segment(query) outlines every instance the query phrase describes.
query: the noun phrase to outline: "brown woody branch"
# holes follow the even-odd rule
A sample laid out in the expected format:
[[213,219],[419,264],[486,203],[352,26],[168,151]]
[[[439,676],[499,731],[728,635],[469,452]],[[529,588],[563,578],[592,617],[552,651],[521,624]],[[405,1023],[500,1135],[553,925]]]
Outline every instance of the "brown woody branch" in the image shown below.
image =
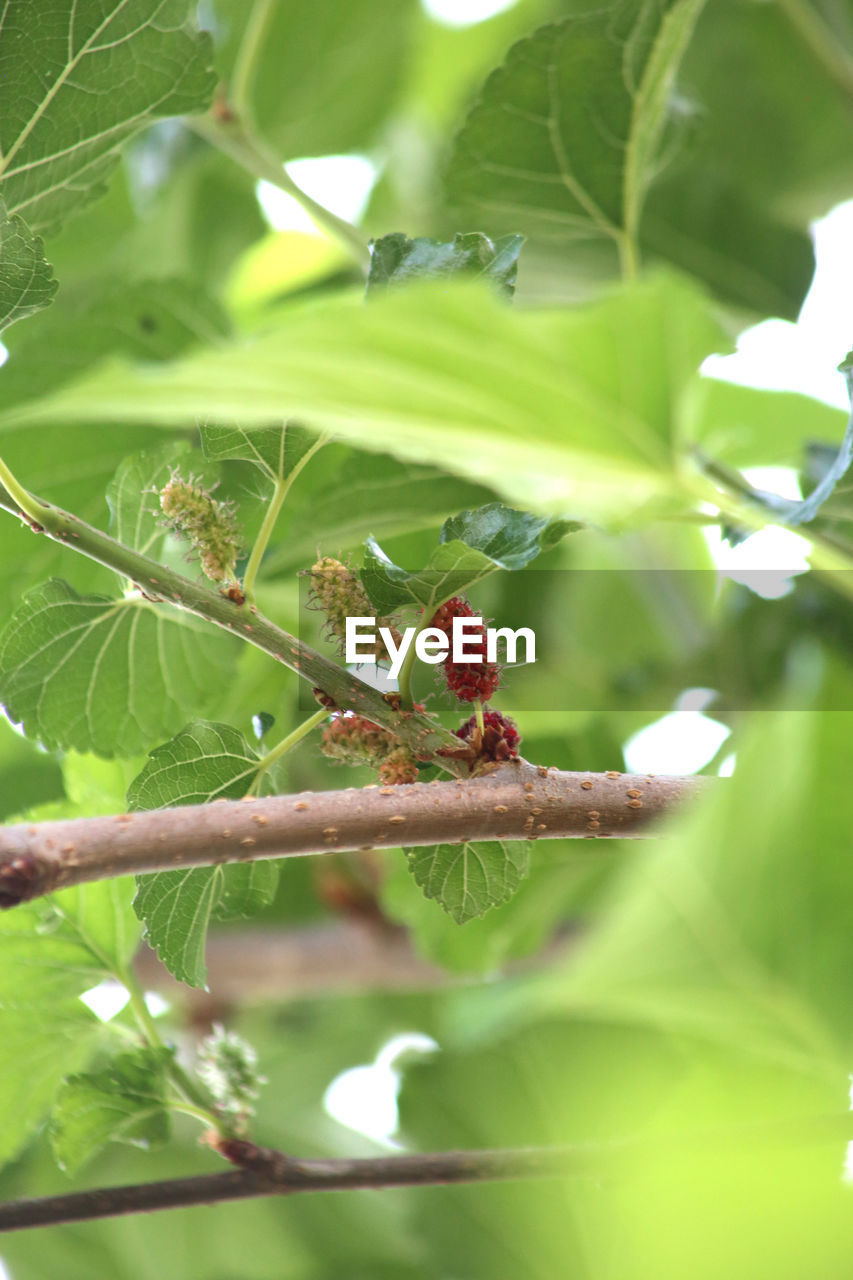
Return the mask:
[[835,1115],[793,1116],[671,1134],[644,1135],[564,1146],[453,1151],[360,1159],[299,1159],[244,1140],[211,1138],[211,1144],[240,1168],[224,1173],[97,1189],[0,1204],[0,1232],[256,1197],[330,1191],[574,1177],[617,1178],[637,1167],[637,1160],[704,1160],[709,1150],[764,1148],[769,1152],[795,1144],[831,1143],[842,1149],[852,1133],[850,1112]]
[[[173,977],[150,947],[141,947],[134,960],[134,971],[144,989],[161,991],[172,1002],[186,1006],[194,1017],[222,1017],[221,1006],[236,1005],[242,1007],[258,1002],[360,991],[397,991],[430,990],[472,980],[467,976],[453,974],[417,954],[407,929],[376,920],[340,919],[301,926],[234,928],[209,935],[205,952],[209,990],[188,987]],[[507,963],[506,972],[516,973],[535,968],[567,951],[574,943],[574,933],[566,929],[535,956]]]
[[400,846],[412,847],[472,840],[612,837],[631,838],[648,835],[655,822],[709,779],[646,775],[573,773],[537,767],[520,760],[507,763],[486,776],[471,779],[268,797],[62,821],[15,825],[0,829],[0,906],[9,907],[56,889],[104,878],[226,862]]
[[584,1172],[585,1148],[528,1148],[447,1152],[359,1159],[300,1160],[251,1143],[233,1140],[223,1154],[242,1167],[224,1173],[105,1188],[0,1204],[0,1232],[263,1196],[357,1189],[371,1189],[555,1177]]

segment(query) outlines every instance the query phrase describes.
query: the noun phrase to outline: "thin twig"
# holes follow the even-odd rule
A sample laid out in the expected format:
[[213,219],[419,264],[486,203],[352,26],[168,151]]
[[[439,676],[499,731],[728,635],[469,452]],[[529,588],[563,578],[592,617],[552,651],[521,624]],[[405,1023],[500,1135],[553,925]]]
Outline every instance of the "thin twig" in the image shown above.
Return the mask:
[[292,179],[276,155],[246,125],[235,119],[220,121],[210,112],[207,116],[185,117],[185,124],[256,178],[269,182],[294,199],[308,214],[318,227],[331,234],[348,250],[360,267],[366,271],[371,259],[366,237],[353,225],[313,199]]
[[570,1149],[527,1148],[500,1150],[457,1151],[364,1159],[297,1160],[280,1153],[254,1147],[262,1173],[244,1167],[223,1173],[106,1188],[0,1204],[0,1232],[256,1197],[354,1189],[370,1189],[554,1177],[583,1171],[584,1148]]
[[0,827],[0,906],[10,907],[56,889],[116,876],[235,861],[401,846],[419,846],[475,840],[646,836],[655,822],[703,785],[726,786],[724,781],[707,778],[560,772],[518,760],[506,763],[488,775],[471,779],[254,798],[115,815]]
[[851,1138],[851,1116],[848,1112],[837,1115],[799,1116],[653,1136],[637,1136],[563,1146],[453,1151],[360,1159],[300,1159],[241,1140],[213,1139],[214,1148],[241,1167],[230,1172],[91,1190],[0,1204],[0,1232],[264,1196],[348,1190],[575,1177],[613,1178],[629,1174],[638,1161],[704,1159],[709,1149],[775,1148],[828,1142],[842,1147]]

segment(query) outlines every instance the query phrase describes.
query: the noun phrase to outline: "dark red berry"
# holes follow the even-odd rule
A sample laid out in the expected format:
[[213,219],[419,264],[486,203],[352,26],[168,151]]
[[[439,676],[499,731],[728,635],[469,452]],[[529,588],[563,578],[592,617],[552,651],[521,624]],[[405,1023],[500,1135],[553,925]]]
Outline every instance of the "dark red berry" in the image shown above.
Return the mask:
[[478,754],[486,758],[499,761],[517,757],[521,738],[516,724],[511,718],[493,710],[484,710],[484,731],[481,736],[476,717],[472,716],[455,732],[456,736],[466,741],[470,740],[478,749]]
[[464,597],[456,596],[445,602],[437,611],[429,624],[433,627],[443,631],[450,637],[452,631],[452,622],[455,617],[474,617],[478,616],[470,604]]
[[486,701],[493,695],[499,686],[500,672],[497,665],[486,661],[487,648],[485,623],[464,597],[456,596],[447,601],[434,615],[431,625],[451,637],[453,621],[456,617],[480,619],[479,634],[472,631],[466,636],[465,649],[472,656],[465,661],[455,662],[450,656],[443,665],[448,689],[461,701],[468,702],[477,700]]

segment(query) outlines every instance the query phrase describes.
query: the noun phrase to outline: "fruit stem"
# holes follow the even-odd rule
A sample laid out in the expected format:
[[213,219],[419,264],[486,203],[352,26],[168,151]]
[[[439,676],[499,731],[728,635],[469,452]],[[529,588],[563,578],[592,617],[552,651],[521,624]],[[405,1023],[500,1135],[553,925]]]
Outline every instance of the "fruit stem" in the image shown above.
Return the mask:
[[325,719],[329,717],[330,711],[326,708],[322,708],[298,726],[267,753],[260,761],[255,779],[248,794],[257,793],[262,777],[274,763],[295,746]]
[[[261,526],[251,552],[244,575],[243,590],[247,600],[250,604],[254,603],[254,588],[256,577],[282,507],[292,484],[310,459],[328,440],[328,435],[321,435],[314,444],[302,457],[285,478],[280,476],[275,480],[274,489]],[[286,433],[287,427],[282,429]]]

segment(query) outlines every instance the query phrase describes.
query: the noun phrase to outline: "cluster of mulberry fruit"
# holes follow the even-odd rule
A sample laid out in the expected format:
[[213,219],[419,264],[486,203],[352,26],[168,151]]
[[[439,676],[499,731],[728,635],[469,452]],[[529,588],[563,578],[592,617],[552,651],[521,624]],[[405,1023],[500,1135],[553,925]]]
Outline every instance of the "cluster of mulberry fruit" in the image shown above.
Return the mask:
[[479,618],[480,624],[476,631],[472,629],[466,639],[466,650],[473,655],[469,660],[457,662],[450,655],[443,664],[448,689],[462,702],[478,701],[487,702],[500,685],[500,670],[497,664],[486,660],[487,654],[486,627],[480,615],[476,613],[464,597],[458,596],[452,598],[439,608],[432,620],[431,626],[442,631],[452,640],[452,626],[454,618]]
[[[352,711],[337,711],[323,728],[321,750],[327,756],[342,763],[376,768],[380,782],[386,785],[416,782],[418,775],[417,759],[408,747],[400,743],[393,733]],[[463,596],[454,596],[434,613],[430,625],[452,639],[453,622],[456,617],[475,620],[466,637],[466,649],[472,656],[464,661],[455,661],[450,653],[443,663],[446,685],[461,702],[488,701],[500,685],[500,670],[496,662],[487,661],[487,632],[484,620]],[[346,565],[330,557],[322,557],[311,569],[312,603],[325,614],[329,633],[343,639],[347,616],[370,616],[370,606],[359,579]],[[517,757],[520,738],[514,722],[496,711],[484,712],[484,730],[480,729],[474,716],[455,733],[466,745],[457,754],[499,762]],[[384,649],[376,654],[378,660],[385,656]]]
[[337,713],[323,728],[321,747],[323,754],[342,763],[370,766],[377,769],[379,779],[384,785],[416,782],[418,773],[416,760],[407,747],[401,745],[391,732],[352,712]]

